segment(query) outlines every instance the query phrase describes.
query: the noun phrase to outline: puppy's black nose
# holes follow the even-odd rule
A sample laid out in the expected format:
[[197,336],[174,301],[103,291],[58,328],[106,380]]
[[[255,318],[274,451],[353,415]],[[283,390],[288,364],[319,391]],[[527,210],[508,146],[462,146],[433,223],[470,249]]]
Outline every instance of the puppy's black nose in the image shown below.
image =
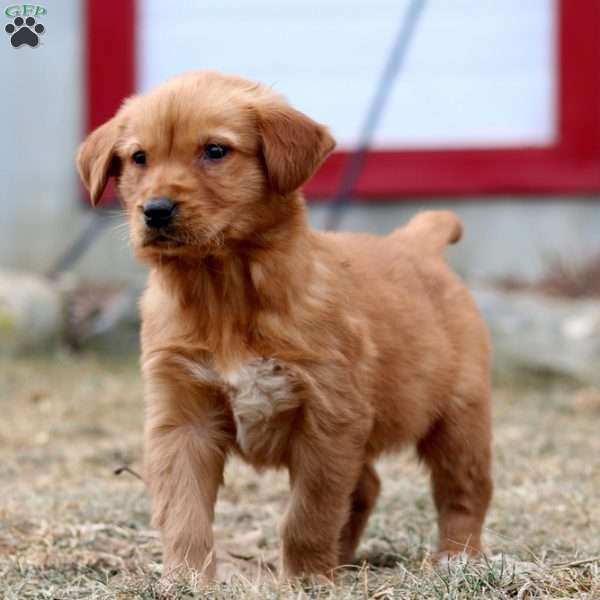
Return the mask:
[[172,221],[175,211],[175,206],[169,198],[163,197],[159,197],[157,198],[153,198],[146,202],[143,207],[144,220],[147,227],[158,229],[167,225]]

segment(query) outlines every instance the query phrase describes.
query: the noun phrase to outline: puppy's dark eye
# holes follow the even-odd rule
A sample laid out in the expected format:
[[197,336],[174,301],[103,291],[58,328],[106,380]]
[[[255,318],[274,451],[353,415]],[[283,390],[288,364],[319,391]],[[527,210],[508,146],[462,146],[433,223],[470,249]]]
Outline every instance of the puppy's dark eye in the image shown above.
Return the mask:
[[145,165],[146,163],[146,157],[145,152],[140,150],[133,153],[131,157],[134,163],[135,163],[139,165]]
[[204,157],[210,160],[219,160],[224,158],[229,151],[228,147],[218,144],[207,144],[204,149]]

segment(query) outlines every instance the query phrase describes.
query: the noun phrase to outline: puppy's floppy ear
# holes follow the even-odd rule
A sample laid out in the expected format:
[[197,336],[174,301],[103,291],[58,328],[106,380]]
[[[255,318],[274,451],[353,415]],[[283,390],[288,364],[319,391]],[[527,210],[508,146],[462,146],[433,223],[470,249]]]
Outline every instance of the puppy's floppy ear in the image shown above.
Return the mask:
[[119,131],[119,124],[116,117],[113,118],[94,130],[79,147],[76,160],[81,179],[90,194],[91,203],[94,207],[100,199],[110,177],[119,173],[119,163],[115,153],[115,147]]
[[295,190],[308,180],[335,146],[335,141],[327,129],[282,101],[270,103],[259,108],[259,124],[262,150],[267,170],[269,183],[274,191],[281,194],[286,194]]

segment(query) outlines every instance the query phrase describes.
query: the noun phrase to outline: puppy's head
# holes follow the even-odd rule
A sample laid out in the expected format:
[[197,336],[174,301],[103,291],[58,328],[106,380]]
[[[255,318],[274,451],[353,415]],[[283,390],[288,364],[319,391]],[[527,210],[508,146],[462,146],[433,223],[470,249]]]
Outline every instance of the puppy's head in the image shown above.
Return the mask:
[[239,78],[211,72],[195,72],[176,77],[146,94],[128,99],[112,119],[91,133],[78,150],[77,163],[82,180],[90,192],[92,204],[97,204],[110,177],[115,177],[119,193],[128,215],[132,241],[137,254],[143,259],[160,259],[165,256],[204,256],[258,238],[261,233],[281,222],[290,210],[289,196],[311,176],[334,146],[334,141],[326,129],[290,106],[269,88]]

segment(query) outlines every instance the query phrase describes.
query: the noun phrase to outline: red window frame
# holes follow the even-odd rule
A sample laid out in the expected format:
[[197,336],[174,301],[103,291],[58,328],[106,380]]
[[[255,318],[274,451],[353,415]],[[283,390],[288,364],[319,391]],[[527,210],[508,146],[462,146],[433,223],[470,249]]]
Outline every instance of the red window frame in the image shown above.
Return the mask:
[[[369,152],[354,192],[357,197],[397,200],[406,196],[568,193],[592,194],[600,191],[600,0],[558,0],[557,105],[557,141],[546,147],[469,148],[412,150],[378,150]],[[124,98],[135,92],[136,69],[135,44],[136,22],[136,0],[86,0],[87,53],[86,62],[86,126],[91,130],[112,116]],[[332,197],[337,189],[343,168],[349,156],[349,152],[335,152],[305,187],[305,192],[312,198]]]

